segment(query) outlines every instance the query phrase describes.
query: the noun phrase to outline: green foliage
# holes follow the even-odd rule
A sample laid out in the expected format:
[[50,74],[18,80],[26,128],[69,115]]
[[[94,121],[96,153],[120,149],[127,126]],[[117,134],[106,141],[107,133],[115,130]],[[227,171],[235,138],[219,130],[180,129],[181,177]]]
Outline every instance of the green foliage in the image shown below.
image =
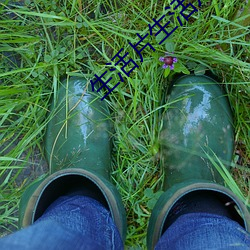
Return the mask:
[[[76,0],[26,0],[23,6],[21,1],[12,1],[4,0],[0,4],[0,148],[0,166],[0,225],[1,233],[10,231],[6,224],[16,225],[17,219],[18,202],[21,194],[32,179],[29,175],[19,179],[29,164],[34,169],[39,169],[40,161],[34,163],[37,151],[41,159],[43,155],[42,141],[48,118],[48,109],[50,101],[56,93],[61,79],[74,75],[81,75],[90,80],[95,74],[100,75],[108,68],[104,65],[122,48],[140,66],[106,98],[112,113],[115,127],[113,157],[113,169],[112,178],[122,196],[126,209],[128,221],[128,233],[126,245],[135,249],[145,249],[145,239],[148,220],[154,204],[162,192],[163,169],[159,164],[159,133],[161,125],[161,111],[168,108],[168,104],[161,102],[165,97],[165,91],[175,73],[200,74],[210,71],[217,75],[227,92],[233,109],[235,120],[235,136],[237,160],[234,164],[233,173],[242,193],[238,192],[232,179],[226,173],[227,183],[244,199],[249,196],[250,163],[249,108],[250,89],[249,36],[245,18],[235,13],[235,5],[240,10],[246,5],[244,0],[204,2],[198,12],[193,15],[189,22],[184,21],[184,25],[179,27],[163,44],[158,45],[165,35],[149,36],[148,41],[156,48],[154,52],[148,47],[143,50],[143,63],[137,53],[129,46],[128,41],[134,44],[139,41],[136,32],[143,36],[148,33],[148,24],[152,22],[152,18],[160,18],[169,2],[148,0],[144,1]],[[178,59],[174,71],[163,70],[158,58],[166,52],[173,52]],[[114,77],[108,86],[112,87],[120,80],[117,74],[108,72],[107,78]],[[169,26],[170,29],[178,25],[178,20],[174,17]],[[168,15],[162,22],[168,21]],[[117,69],[123,74],[118,65]]]
[[147,188],[146,190],[145,188],[144,195],[147,197],[145,198],[149,198],[148,202],[147,203],[147,207],[152,210],[156,203],[159,198],[164,192],[160,190],[154,193],[152,189],[151,188]]

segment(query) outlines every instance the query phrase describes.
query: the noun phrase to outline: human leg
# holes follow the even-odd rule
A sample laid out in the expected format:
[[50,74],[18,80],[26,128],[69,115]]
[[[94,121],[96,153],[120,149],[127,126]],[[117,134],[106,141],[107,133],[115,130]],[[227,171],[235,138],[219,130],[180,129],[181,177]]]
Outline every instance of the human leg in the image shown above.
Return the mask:
[[90,92],[87,82],[84,78],[74,77],[62,83],[51,105],[50,112],[51,119],[48,124],[45,139],[45,153],[49,164],[50,170],[49,175],[37,181],[27,188],[21,199],[20,206],[20,215],[19,222],[20,228],[24,228],[38,222],[50,205],[63,196],[71,195],[72,193],[90,197],[100,202],[105,209],[109,212],[112,219],[117,227],[124,243],[126,232],[126,220],[125,211],[119,194],[115,187],[111,182],[110,177],[111,155],[111,145],[112,125],[109,112],[105,102],[101,102],[99,97]]
[[214,214],[202,213],[189,213],[181,216],[164,232],[157,244],[155,248],[157,250],[164,250],[168,249],[175,250],[189,250],[200,249],[204,250],[209,249],[227,249],[248,250],[250,247],[250,234],[238,223],[232,220],[227,217]]
[[63,196],[61,197],[51,204],[41,217],[33,224],[26,228],[8,236],[0,239],[0,244],[3,250],[27,250],[42,249],[40,250],[57,249],[64,250],[73,249],[77,250],[86,249],[92,250],[97,249],[123,249],[123,243],[118,230],[108,209],[105,208],[101,203],[94,199],[86,196],[77,195],[75,196]]
[[[240,199],[232,192],[228,188],[224,187],[224,181],[221,176],[219,164],[219,160],[223,162],[228,170],[232,159],[234,138],[232,116],[230,107],[227,98],[219,85],[211,78],[204,76],[185,76],[174,82],[169,98],[170,105],[163,117],[163,128],[160,135],[161,145],[161,159],[165,174],[164,183],[164,193],[159,199],[154,208],[150,219],[148,231],[148,248],[153,249],[162,236],[168,229],[175,220],[178,220],[187,213],[192,212],[203,212],[225,216],[230,219],[234,220],[242,226],[246,231],[250,231],[250,216],[246,207]],[[194,211],[195,209],[191,207],[184,212],[182,204],[183,200],[192,200],[198,203],[201,211]],[[198,192],[202,192],[200,198],[194,198]],[[214,194],[207,197],[208,192]],[[180,218],[178,218],[178,209],[181,208],[179,212]]]

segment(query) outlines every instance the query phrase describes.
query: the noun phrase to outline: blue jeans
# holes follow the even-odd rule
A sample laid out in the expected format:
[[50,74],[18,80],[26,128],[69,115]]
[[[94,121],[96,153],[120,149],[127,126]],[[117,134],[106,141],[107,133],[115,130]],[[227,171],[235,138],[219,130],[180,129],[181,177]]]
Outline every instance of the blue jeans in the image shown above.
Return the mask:
[[[61,197],[51,205],[43,215],[34,224],[29,227],[7,236],[0,239],[0,249],[7,250],[66,250],[89,250],[107,250],[111,249],[118,250],[123,249],[123,244],[117,228],[116,228],[109,211],[98,202],[91,198],[82,196],[74,196],[72,197]],[[178,218],[168,229],[163,235],[156,246],[156,250],[168,249],[172,250],[217,249],[230,249],[245,250],[250,249],[250,235],[237,223],[225,217],[209,214],[201,213],[185,214]]]
[[213,214],[199,213],[189,213],[181,216],[167,229],[159,241],[155,249],[156,250],[163,250],[167,249],[172,250],[193,250],[216,249],[231,250],[235,249],[240,250],[250,250],[250,234],[245,231],[238,223],[225,217]]
[[109,211],[98,202],[92,198],[81,196],[74,196],[70,197],[61,197],[53,203],[39,219],[32,225],[15,233],[0,239],[0,249],[3,250],[76,250],[100,250],[106,250],[111,249],[116,250],[123,249],[123,244],[117,228],[114,223]]

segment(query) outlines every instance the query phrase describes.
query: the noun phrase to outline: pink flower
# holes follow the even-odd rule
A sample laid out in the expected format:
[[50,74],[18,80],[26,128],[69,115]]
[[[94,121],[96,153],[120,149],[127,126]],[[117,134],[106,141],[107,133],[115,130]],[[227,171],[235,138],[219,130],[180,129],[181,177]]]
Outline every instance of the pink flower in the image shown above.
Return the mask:
[[172,70],[174,69],[174,64],[178,61],[177,58],[170,56],[169,53],[165,53],[165,57],[161,57],[160,56],[159,61],[164,62],[163,66],[161,67],[165,69],[169,67],[171,71]]

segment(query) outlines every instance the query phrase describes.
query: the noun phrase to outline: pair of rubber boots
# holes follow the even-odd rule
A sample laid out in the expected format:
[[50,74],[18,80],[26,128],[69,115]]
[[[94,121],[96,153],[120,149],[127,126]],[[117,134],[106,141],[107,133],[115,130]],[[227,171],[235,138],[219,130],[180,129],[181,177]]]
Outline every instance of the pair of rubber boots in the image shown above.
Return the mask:
[[[169,105],[166,112],[162,116],[162,127],[160,135],[162,165],[165,171],[164,184],[164,192],[153,209],[149,224],[147,244],[149,249],[153,249],[164,232],[172,222],[176,206],[181,206],[181,201],[192,199],[197,196],[202,197],[203,201],[207,197],[215,197],[223,204],[231,209],[231,214],[235,214],[236,219],[248,232],[250,228],[250,215],[245,205],[235,194],[225,187],[221,175],[215,167],[219,159],[229,167],[232,158],[234,143],[234,134],[231,110],[227,99],[220,87],[214,80],[206,76],[190,76],[182,76],[174,82],[168,100]],[[112,123],[108,109],[104,101],[90,91],[85,79],[75,77],[64,81],[51,105],[50,120],[48,124],[45,139],[45,151],[50,169],[50,174],[29,187],[23,195],[20,204],[20,228],[25,227],[34,223],[44,212],[48,206],[60,196],[76,192],[95,198],[110,210],[113,219],[124,242],[126,235],[126,215],[120,195],[110,180]],[[207,207],[211,206],[208,200]],[[236,215],[236,209],[240,215]]]

